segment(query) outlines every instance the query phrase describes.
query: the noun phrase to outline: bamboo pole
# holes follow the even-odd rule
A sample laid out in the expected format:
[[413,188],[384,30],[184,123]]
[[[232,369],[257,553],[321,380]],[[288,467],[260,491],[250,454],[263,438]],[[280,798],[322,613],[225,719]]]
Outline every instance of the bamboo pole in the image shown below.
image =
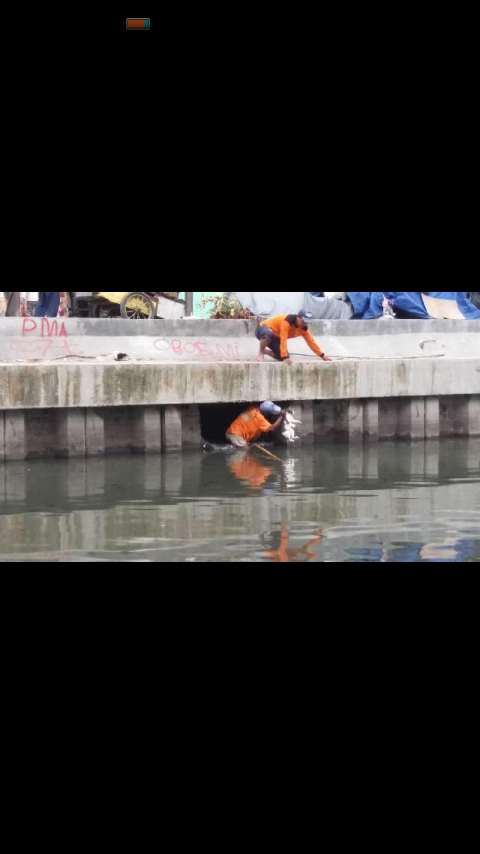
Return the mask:
[[254,444],[249,447],[258,449],[259,450],[274,460],[282,463],[282,460],[266,449],[259,445]]

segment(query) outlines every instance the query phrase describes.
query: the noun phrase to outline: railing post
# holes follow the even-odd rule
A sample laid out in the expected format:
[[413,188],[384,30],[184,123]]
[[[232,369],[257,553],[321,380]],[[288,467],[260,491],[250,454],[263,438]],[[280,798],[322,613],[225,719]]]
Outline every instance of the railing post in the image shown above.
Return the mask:
[[194,292],[186,292],[186,316],[188,317],[193,315],[193,302]]

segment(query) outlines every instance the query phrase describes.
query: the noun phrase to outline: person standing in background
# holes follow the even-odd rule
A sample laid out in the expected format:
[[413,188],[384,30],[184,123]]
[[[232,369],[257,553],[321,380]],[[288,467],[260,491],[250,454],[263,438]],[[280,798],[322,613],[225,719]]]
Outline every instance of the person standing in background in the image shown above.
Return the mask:
[[29,317],[33,316],[39,297],[39,292],[21,292],[21,296],[22,304],[25,316]]
[[60,292],[39,292],[39,299],[34,312],[34,317],[48,317],[55,318],[58,314],[60,303]]
[[69,315],[68,296],[67,292],[60,292],[60,300],[59,317],[68,317]]

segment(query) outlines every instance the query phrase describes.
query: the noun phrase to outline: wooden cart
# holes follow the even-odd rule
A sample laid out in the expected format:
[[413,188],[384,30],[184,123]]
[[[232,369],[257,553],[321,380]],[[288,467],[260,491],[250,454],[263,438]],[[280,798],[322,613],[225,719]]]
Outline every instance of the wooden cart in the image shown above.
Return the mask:
[[179,299],[179,292],[69,292],[69,306],[72,316],[97,317],[121,317],[127,319],[151,319],[159,317],[165,317],[169,319],[183,317],[185,313],[185,303]]

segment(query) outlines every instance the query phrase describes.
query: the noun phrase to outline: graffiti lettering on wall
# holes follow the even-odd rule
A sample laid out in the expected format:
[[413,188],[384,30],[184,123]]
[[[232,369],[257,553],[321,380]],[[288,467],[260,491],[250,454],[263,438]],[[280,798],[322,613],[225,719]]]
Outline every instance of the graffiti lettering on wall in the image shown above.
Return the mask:
[[202,341],[173,339],[158,339],[154,341],[154,346],[157,351],[166,353],[168,352],[180,357],[195,358],[201,359],[202,357],[212,359],[232,361],[241,359],[238,343],[231,343],[224,345],[218,343],[215,345]]
[[32,318],[24,318],[22,326],[22,336],[34,335],[39,336],[42,338],[65,337],[68,335],[65,322],[62,321],[59,326],[59,321],[56,319],[50,320],[44,316],[40,322]]
[[18,358],[26,360],[39,360],[59,358],[63,356],[71,356],[72,354],[67,338],[68,334],[65,323],[56,319],[40,318],[42,319],[24,318],[22,324],[22,341],[13,340],[10,346],[12,353]]

